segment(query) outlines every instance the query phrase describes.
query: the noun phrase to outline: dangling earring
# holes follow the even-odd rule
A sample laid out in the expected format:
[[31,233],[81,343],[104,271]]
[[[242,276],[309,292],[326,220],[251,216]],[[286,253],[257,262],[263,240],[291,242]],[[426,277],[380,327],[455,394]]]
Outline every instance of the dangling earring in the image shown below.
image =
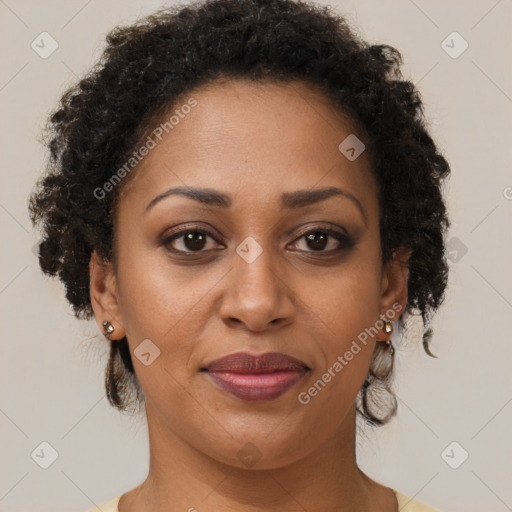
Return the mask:
[[114,328],[112,324],[108,321],[104,321],[103,324],[104,329],[104,333],[107,337],[108,336],[113,332],[114,332]]
[[[386,320],[384,325],[384,329],[386,333],[392,333],[393,329],[393,326],[391,322],[392,321]],[[385,341],[386,344],[386,348],[390,351],[390,355],[393,356],[395,351],[391,339]]]

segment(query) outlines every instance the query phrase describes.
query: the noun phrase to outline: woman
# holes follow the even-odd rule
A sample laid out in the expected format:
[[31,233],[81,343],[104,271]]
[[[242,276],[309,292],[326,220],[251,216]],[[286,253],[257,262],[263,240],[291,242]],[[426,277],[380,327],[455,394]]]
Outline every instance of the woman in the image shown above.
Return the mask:
[[425,325],[423,345],[429,355],[430,318],[442,302],[447,281],[444,236],[449,223],[440,187],[450,168],[426,130],[418,91],[400,75],[401,54],[387,45],[369,45],[355,36],[342,17],[324,7],[288,0],[213,0],[161,11],[129,27],[111,31],[103,57],[91,73],[65,94],[49,122],[50,169],[30,199],[31,220],[43,229],[39,260],[43,272],[60,277],[77,317],[94,318],[111,346],[105,381],[109,403],[123,411],[133,404],[145,407],[150,443],[150,471],[144,483],[95,509],[105,512],[242,511],[431,511],[435,510],[369,478],[358,468],[355,453],[356,414],[373,426],[386,424],[396,412],[396,400],[390,387],[395,353],[391,337],[411,314],[420,314]]

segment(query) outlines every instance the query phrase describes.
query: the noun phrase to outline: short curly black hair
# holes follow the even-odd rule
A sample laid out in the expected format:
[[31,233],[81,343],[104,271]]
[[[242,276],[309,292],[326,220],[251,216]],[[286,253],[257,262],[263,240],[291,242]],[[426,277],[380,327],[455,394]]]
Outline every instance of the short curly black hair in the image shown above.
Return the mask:
[[[105,51],[93,69],[62,96],[59,106],[49,116],[44,140],[49,150],[48,169],[29,198],[30,219],[42,228],[43,236],[39,245],[39,264],[44,273],[61,278],[77,318],[91,319],[89,263],[93,249],[105,260],[115,262],[115,207],[126,179],[99,201],[96,193],[127,160],[155,121],[175,105],[178,97],[196,87],[220,78],[271,81],[278,84],[298,79],[323,92],[337,109],[360,126],[372,161],[372,171],[377,182],[380,213],[380,232],[383,264],[392,258],[394,250],[402,246],[410,249],[407,307],[398,318],[402,328],[407,315],[421,315],[424,327],[423,346],[430,356],[428,342],[431,336],[430,319],[443,301],[449,271],[445,255],[445,234],[450,224],[441,192],[442,180],[449,175],[450,167],[428,133],[420,94],[412,82],[404,79],[401,72],[402,55],[390,45],[368,44],[353,32],[342,15],[325,6],[298,0],[207,0],[165,8],[129,26],[115,28],[107,35]],[[389,387],[393,364],[386,363],[387,352],[377,343],[370,370],[358,397],[357,410],[369,425],[384,425],[396,411],[396,398]],[[110,357],[104,377],[109,402],[121,411],[126,410],[128,397],[135,388],[138,404],[143,394],[136,378],[127,339],[111,342]],[[378,410],[383,390],[392,398],[391,408],[384,414]]]

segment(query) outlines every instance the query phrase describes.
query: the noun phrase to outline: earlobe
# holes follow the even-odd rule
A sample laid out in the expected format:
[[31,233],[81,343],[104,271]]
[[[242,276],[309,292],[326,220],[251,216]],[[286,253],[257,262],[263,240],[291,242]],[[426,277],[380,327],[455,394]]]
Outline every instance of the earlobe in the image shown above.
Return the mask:
[[393,315],[397,318],[404,310],[407,305],[409,268],[409,260],[412,250],[405,247],[400,247],[393,251],[393,257],[386,265],[383,273],[381,303],[381,315],[387,317],[387,311],[393,311]]
[[[101,332],[108,336],[109,339],[121,339],[126,335],[123,323],[118,300],[116,276],[113,271],[112,263],[104,260],[98,255],[96,251],[93,251],[89,264],[90,288],[90,293],[91,303],[97,324]],[[109,322],[112,327],[108,327],[109,333],[103,322]]]

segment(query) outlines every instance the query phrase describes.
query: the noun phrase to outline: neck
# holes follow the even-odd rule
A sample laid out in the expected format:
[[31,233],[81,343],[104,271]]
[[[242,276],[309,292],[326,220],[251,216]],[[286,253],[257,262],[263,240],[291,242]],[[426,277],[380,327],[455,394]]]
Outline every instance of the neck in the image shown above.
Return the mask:
[[166,429],[150,406],[146,406],[150,441],[150,470],[147,478],[139,487],[124,495],[119,504],[119,512],[146,512],[202,511],[251,512],[262,511],[301,512],[305,510],[351,512],[375,509],[376,499],[391,504],[391,492],[370,479],[357,467],[355,449],[355,406],[340,425],[336,433],[315,451],[285,466],[271,469],[255,469],[234,467],[215,460],[185,443],[175,434]]

